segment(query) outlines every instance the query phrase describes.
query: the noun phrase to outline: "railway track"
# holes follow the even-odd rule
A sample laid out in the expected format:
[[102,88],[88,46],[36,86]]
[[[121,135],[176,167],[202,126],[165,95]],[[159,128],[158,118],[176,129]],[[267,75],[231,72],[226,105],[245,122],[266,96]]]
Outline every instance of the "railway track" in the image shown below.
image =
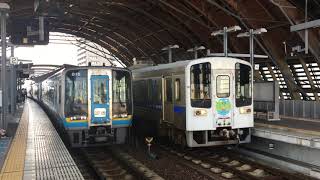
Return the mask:
[[140,179],[147,180],[151,179],[156,180],[162,180],[162,178],[129,155],[116,148],[108,147],[97,147],[93,148],[82,148],[81,150],[83,155],[86,159],[89,165],[96,173],[99,179],[106,179],[110,180],[114,179],[121,180],[136,180]]
[[82,148],[82,153],[87,160],[89,165],[92,167],[100,179],[120,179],[133,180],[138,179],[132,172],[115,158],[114,157],[109,149],[103,148]]
[[80,149],[70,149],[69,151],[78,167],[83,176],[85,180],[94,180],[99,179],[99,177],[96,172],[91,166],[88,161],[86,157],[85,157]]
[[288,180],[299,180],[314,179],[312,178],[301,174],[291,173],[278,169],[269,166],[263,165],[258,163],[242,157],[238,154],[225,148],[214,149],[210,148],[197,149],[179,150],[169,146],[161,145],[161,150],[168,154],[171,157],[176,159],[176,162],[193,169],[211,179],[234,179],[257,180],[266,179],[271,180],[275,179]]

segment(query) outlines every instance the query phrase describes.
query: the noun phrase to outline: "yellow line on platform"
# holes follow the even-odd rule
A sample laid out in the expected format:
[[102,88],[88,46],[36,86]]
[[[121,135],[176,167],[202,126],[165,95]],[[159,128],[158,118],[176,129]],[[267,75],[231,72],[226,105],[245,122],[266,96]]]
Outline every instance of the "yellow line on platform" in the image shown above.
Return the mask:
[[258,127],[274,129],[287,131],[291,132],[295,132],[309,135],[316,136],[320,136],[320,132],[316,131],[302,129],[294,128],[290,128],[285,126],[275,125],[260,123],[256,123],[255,121],[254,126],[254,127]]
[[23,179],[24,169],[24,163],[25,159],[27,142],[28,130],[29,112],[27,103],[25,104],[22,116],[14,138],[12,141],[10,148],[8,152],[0,174],[0,180],[21,180]]

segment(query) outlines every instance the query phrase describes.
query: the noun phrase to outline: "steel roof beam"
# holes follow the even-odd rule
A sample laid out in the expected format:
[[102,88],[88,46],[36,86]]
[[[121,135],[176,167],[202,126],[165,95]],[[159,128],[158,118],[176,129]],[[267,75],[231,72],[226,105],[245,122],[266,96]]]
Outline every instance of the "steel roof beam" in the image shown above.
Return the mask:
[[[294,80],[291,72],[287,64],[282,60],[284,59],[279,51],[279,49],[275,48],[273,44],[265,38],[261,41],[258,37],[254,37],[255,41],[264,52],[265,54],[269,56],[272,61],[276,64],[281,71],[285,79],[288,89],[290,89],[293,99],[301,99],[300,96],[299,92],[305,95],[307,95],[306,94],[303,89],[296,84]],[[212,3],[210,4],[214,5],[226,13],[238,20],[241,24],[243,26],[248,30],[249,28],[248,24],[233,10],[230,10],[225,7],[223,7],[219,4],[216,2],[212,0],[207,0],[207,2]],[[232,6],[230,7],[235,8],[235,4],[234,1],[227,0],[221,2],[227,5],[228,6]],[[251,12],[244,10],[246,9],[239,9],[238,7],[238,13],[243,14],[244,12],[249,13]]]
[[[316,93],[316,89],[318,89],[315,85],[313,78],[312,80],[312,75],[310,73],[310,71],[309,71],[307,66],[303,59],[299,58],[299,60],[301,64],[308,79],[309,83],[311,87],[311,90],[312,88],[315,92],[314,91],[314,96],[316,101],[319,101],[319,97],[317,91]],[[315,78],[314,75],[313,77]]]
[[[283,0],[281,5],[276,2],[272,0],[270,2],[280,9],[284,16],[293,27],[294,25],[295,29],[297,29],[302,26],[295,26],[295,25],[300,23],[301,19],[304,19],[304,14],[303,14],[296,9],[291,9],[293,8],[288,9],[282,6],[294,6],[287,0]],[[308,34],[309,38],[308,37],[309,43],[309,49],[311,52],[315,57],[318,63],[320,63],[320,42],[318,37],[317,39],[317,34],[312,31],[311,30]],[[302,41],[305,42],[305,37],[303,32],[299,32],[299,30],[297,33]],[[317,22],[312,22],[315,24],[310,23],[304,24],[307,25],[316,25],[320,23],[319,21],[315,21]]]
[[95,41],[95,37],[94,39],[93,35],[88,34],[81,31],[82,32],[76,31],[77,30],[70,28],[65,27],[61,28],[56,28],[57,32],[61,32],[75,35],[81,37],[85,38],[98,44],[105,47],[107,50],[114,54],[122,61],[127,65],[131,64],[130,60],[132,59],[127,56],[127,55],[121,53],[121,52],[115,50],[117,49],[108,43],[100,40],[99,41]]
[[[108,42],[110,44],[111,44],[114,49],[121,50],[119,49],[124,48],[124,52],[125,52],[131,56],[132,57],[136,56],[124,46],[118,42],[117,42],[113,39],[107,36],[102,36],[98,34],[100,33],[95,33],[94,37],[92,34],[91,38],[92,36],[92,41],[94,41],[94,39],[98,39],[98,37],[100,41],[102,39]],[[90,34],[92,33],[88,32],[88,28],[86,27],[84,27],[82,31],[78,31],[78,25],[70,24],[67,23],[63,25],[66,26],[72,27],[72,31],[73,30],[77,32],[87,32],[85,33]]]
[[[270,64],[268,62],[267,66],[268,70],[271,75],[274,82],[277,81],[278,81],[274,72]],[[281,94],[281,90],[280,88],[280,93],[279,94],[281,99],[284,99],[282,92]],[[267,79],[266,80],[267,82]]]
[[[156,17],[142,9],[141,9],[138,7],[132,6],[134,5],[129,5],[121,3],[109,2],[103,2],[107,5],[111,6],[124,7],[130,10],[139,14],[141,14],[147,17],[152,21],[160,26],[165,27],[171,30],[180,34],[190,42],[190,44],[194,44],[194,41],[191,37],[190,39],[190,34],[189,34],[174,26],[157,17]],[[177,43],[179,43],[178,41]]]
[[[115,30],[109,29],[108,32],[110,32],[114,34],[119,37],[128,41],[128,40],[130,41],[129,44],[131,44],[135,47],[133,48],[137,48],[136,42],[139,41],[141,41],[144,45],[145,46],[153,51],[153,54],[155,51],[158,55],[159,53],[159,51],[158,51],[145,40],[143,39],[147,36],[138,37],[133,31],[127,31],[123,33],[121,32],[117,33]],[[102,23],[97,24],[97,27],[98,29],[101,24],[103,29],[107,29],[106,27],[110,26],[111,25],[105,23],[109,23],[107,20],[107,22],[98,21]],[[135,39],[134,40],[130,40],[126,37],[123,35],[125,34],[131,34],[133,35]],[[161,41],[163,40],[158,39],[156,35],[157,32],[155,32],[150,35],[149,36],[154,36],[154,38],[160,42],[160,43],[165,44]],[[131,24],[135,24],[133,25],[138,27],[135,28],[137,28],[141,27],[135,23],[131,23]],[[77,14],[79,16],[88,16],[88,14],[85,15]],[[120,30],[122,30],[126,29],[126,27],[124,27]],[[95,25],[95,23],[93,22],[89,23]],[[127,45],[129,43],[124,43],[124,45]],[[144,56],[148,56],[146,53]],[[73,11],[71,13],[75,14]],[[142,51],[141,48],[140,51]],[[102,18],[97,18],[100,19]],[[104,34],[106,34],[105,32]]]

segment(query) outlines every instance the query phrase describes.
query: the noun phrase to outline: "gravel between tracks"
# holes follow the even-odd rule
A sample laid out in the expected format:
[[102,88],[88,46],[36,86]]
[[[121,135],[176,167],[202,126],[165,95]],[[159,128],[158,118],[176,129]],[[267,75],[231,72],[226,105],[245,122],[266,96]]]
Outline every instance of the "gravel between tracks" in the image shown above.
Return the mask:
[[183,165],[183,164],[178,163],[173,159],[169,156],[163,153],[160,149],[156,147],[152,147],[152,153],[154,153],[158,156],[157,160],[152,158],[147,155],[146,151],[140,150],[143,148],[135,148],[129,147],[131,148],[125,148],[127,153],[129,154],[138,160],[146,166],[154,171],[165,179],[180,180],[195,180],[199,179],[204,180],[211,179],[207,177],[197,172],[196,172],[192,169]]

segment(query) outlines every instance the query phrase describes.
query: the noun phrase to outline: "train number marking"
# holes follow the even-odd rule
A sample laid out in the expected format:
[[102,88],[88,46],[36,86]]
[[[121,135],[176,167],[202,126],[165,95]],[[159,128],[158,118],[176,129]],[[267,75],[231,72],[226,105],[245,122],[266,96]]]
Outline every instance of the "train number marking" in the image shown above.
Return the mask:
[[95,108],[94,111],[94,117],[106,117],[106,108]]

